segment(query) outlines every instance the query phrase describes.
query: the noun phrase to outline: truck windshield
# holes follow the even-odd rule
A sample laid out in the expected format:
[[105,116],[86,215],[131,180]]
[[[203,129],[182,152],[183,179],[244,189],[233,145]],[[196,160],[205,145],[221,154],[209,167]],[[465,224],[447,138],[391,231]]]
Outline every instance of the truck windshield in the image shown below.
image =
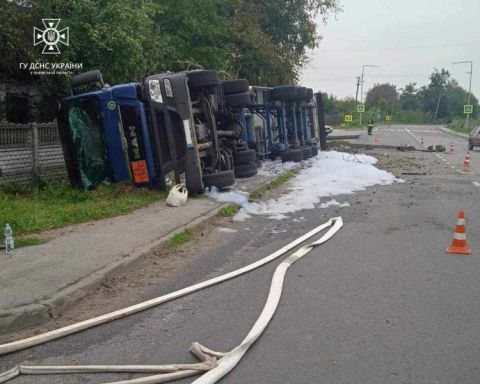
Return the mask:
[[102,182],[110,179],[111,171],[107,157],[107,149],[104,134],[104,130],[99,103],[97,99],[81,99],[71,102],[68,107],[67,118],[68,126],[71,132],[71,136],[76,157],[79,167],[81,181],[85,189],[89,189]]

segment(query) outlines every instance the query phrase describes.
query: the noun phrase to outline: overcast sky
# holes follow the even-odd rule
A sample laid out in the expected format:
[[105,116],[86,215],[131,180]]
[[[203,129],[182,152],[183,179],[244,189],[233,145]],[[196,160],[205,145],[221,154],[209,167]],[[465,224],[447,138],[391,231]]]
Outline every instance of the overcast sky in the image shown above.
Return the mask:
[[[355,97],[356,85],[356,76],[360,76],[363,64],[375,64],[381,68],[365,68],[364,94],[376,83],[388,82],[400,88],[414,80],[419,86],[428,83],[428,75],[436,68],[447,68],[464,89],[468,89],[469,71],[469,64],[451,65],[455,61],[473,60],[472,93],[480,97],[480,0],[340,0],[344,10],[335,17],[330,17],[326,25],[319,20],[317,32],[324,37],[319,48],[311,53],[312,59],[310,65],[302,73],[300,84],[341,97]],[[424,47],[420,48],[401,49],[408,47]]]

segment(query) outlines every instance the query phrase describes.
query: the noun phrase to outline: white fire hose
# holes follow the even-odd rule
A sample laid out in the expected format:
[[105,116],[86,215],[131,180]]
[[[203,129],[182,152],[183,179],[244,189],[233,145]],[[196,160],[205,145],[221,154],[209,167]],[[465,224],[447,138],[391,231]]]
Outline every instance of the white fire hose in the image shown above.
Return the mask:
[[266,257],[258,261],[237,270],[148,301],[62,328],[29,338],[5,344],[0,346],[0,355],[9,353],[47,342],[101,324],[126,316],[213,285],[233,278],[257,268],[279,257],[312,236],[326,228],[331,227],[319,240],[300,248],[280,264],[276,269],[273,276],[268,297],[263,310],[253,327],[241,344],[228,353],[215,352],[197,343],[193,343],[190,350],[202,362],[195,364],[179,364],[155,366],[138,365],[120,366],[113,365],[99,366],[17,366],[10,370],[0,374],[0,384],[22,374],[84,373],[115,372],[159,373],[160,374],[130,380],[118,381],[110,384],[150,384],[161,383],[198,374],[207,371],[193,383],[204,384],[215,383],[231,371],[238,363],[249,348],[261,335],[273,316],[281,296],[285,274],[290,266],[317,246],[327,241],[344,225],[341,217],[335,217]]

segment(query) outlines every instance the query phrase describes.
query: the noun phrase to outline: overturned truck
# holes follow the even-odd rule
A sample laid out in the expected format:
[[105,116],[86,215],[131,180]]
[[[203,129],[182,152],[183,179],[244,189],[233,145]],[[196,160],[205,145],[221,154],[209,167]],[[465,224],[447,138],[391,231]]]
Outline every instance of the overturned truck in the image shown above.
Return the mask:
[[[75,76],[71,82],[71,95],[62,100],[58,114],[59,130],[71,184],[82,189],[93,188],[100,183],[125,181],[140,187],[167,189],[172,184],[183,183],[191,193],[202,193],[206,187],[227,188],[235,183],[235,178],[250,177],[256,174],[262,159],[273,158],[279,155],[285,160],[300,160],[313,155],[304,149],[316,146],[315,123],[308,105],[312,106],[311,90],[301,87],[288,88],[282,93],[277,88],[267,89],[264,95],[258,92],[244,79],[222,81],[215,70],[198,70],[175,73],[170,72],[149,76],[141,83],[130,83],[111,86],[104,83],[102,74],[96,70]],[[269,93],[280,96],[270,99]]]

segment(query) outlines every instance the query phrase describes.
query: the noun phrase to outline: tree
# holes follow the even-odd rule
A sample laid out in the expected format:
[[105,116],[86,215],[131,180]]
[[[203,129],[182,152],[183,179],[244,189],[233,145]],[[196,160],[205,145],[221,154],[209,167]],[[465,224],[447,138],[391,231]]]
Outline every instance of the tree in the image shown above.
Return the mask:
[[[83,70],[100,69],[109,83],[139,81],[147,75],[169,70],[178,71],[198,67],[220,70],[228,78],[244,77],[258,85],[274,85],[297,82],[301,68],[308,62],[307,50],[317,47],[321,39],[316,30],[315,18],[320,15],[325,21],[329,14],[341,11],[338,0],[204,0],[200,1],[186,0],[1,0],[0,24],[9,26],[0,32],[0,47],[2,54],[0,65],[0,74],[4,79],[38,83],[44,95],[44,104],[53,106],[51,110],[43,109],[47,114],[55,110],[56,99],[64,96],[68,89],[68,78],[63,76],[47,76],[31,77],[28,72],[19,70],[19,62],[33,62],[70,61],[83,63]],[[32,26],[42,26],[42,18],[51,18],[56,16],[62,17],[62,23],[70,28],[70,45],[62,48],[62,55],[42,55],[37,48],[32,46]]]
[[424,113],[425,112],[435,120],[437,117],[441,118],[446,116],[446,107],[445,88],[450,76],[449,71],[442,68],[441,70],[435,69],[429,78],[431,82],[426,86],[421,87],[418,94]]
[[400,96],[399,104],[401,109],[404,110],[416,111],[420,109],[419,101],[417,95],[418,89],[416,88],[416,84],[417,83],[413,82],[408,84],[404,87]]

